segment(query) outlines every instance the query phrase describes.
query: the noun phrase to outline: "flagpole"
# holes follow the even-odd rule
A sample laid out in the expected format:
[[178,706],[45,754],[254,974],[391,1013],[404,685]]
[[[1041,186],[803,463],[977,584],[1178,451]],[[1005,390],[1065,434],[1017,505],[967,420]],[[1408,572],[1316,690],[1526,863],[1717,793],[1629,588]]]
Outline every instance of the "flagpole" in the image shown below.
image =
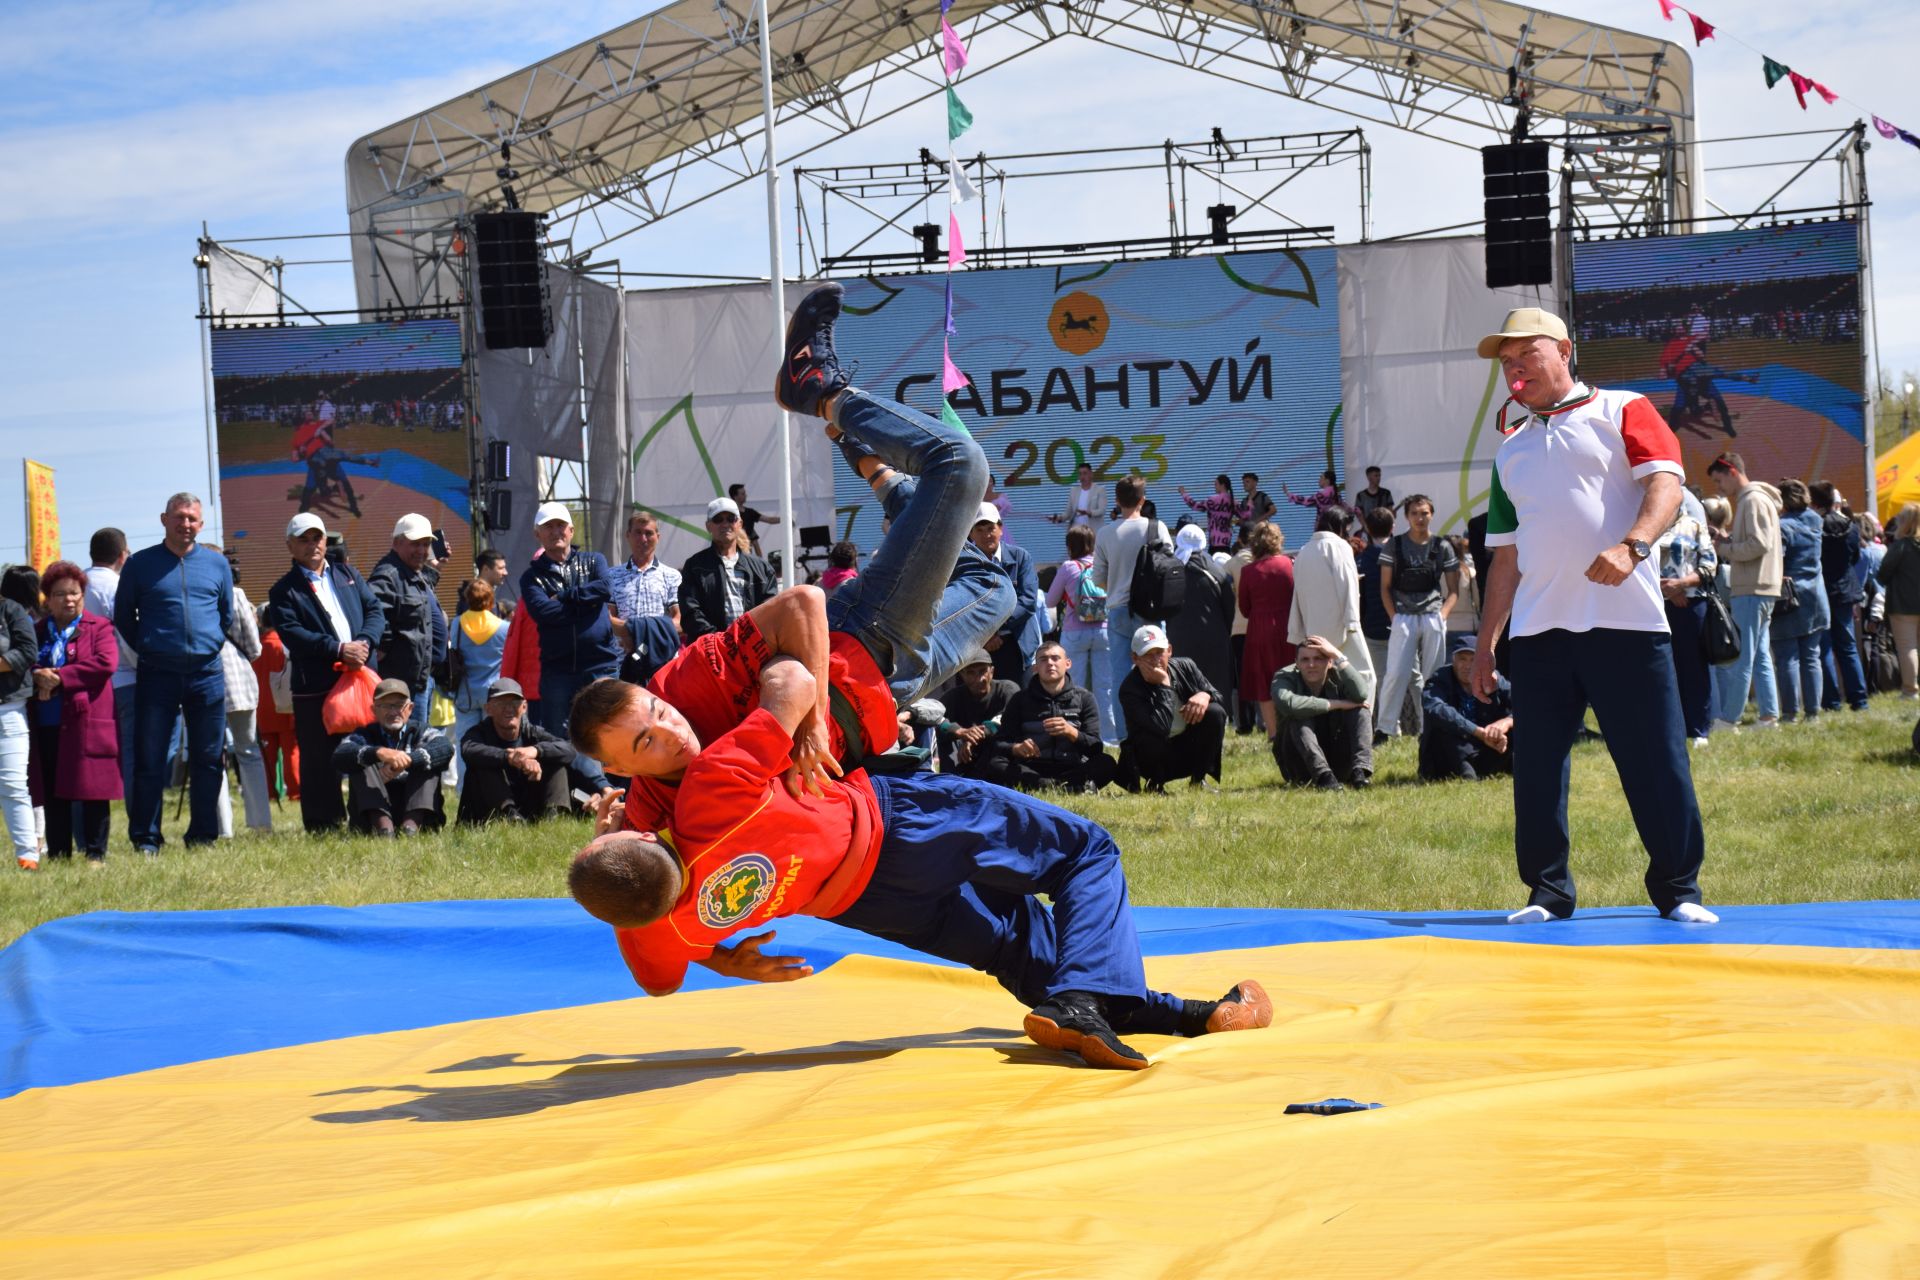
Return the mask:
[[[755,14],[760,34],[759,44],[762,80],[764,152],[768,212],[767,221],[770,267],[770,294],[772,302],[776,359],[783,355],[787,317],[784,300],[783,259],[780,232],[779,177],[776,148],[770,22],[767,0],[755,0]],[[790,417],[785,408],[776,406],[781,463],[780,508],[782,512],[784,585],[789,587],[800,584],[801,574],[796,555],[797,517],[794,507],[792,433]]]

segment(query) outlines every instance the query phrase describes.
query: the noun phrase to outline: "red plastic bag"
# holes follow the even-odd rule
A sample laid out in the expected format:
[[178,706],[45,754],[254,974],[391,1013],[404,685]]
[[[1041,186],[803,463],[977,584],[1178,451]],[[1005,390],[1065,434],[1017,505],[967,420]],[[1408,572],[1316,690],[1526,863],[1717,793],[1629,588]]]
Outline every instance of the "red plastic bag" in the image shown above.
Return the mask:
[[374,693],[379,677],[370,667],[362,666],[354,669],[344,670],[324,700],[322,709],[323,725],[329,734],[339,735],[351,732],[372,722],[374,715]]

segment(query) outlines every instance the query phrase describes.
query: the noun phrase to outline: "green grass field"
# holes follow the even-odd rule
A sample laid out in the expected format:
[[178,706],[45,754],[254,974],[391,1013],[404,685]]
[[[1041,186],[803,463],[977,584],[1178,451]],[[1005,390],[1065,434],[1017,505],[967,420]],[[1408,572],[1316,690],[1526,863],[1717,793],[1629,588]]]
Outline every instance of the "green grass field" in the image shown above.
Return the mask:
[[[1323,793],[1283,789],[1262,741],[1231,738],[1222,795],[1175,789],[1165,796],[1107,794],[1071,804],[1112,829],[1124,850],[1136,904],[1413,910],[1515,907],[1525,900],[1513,866],[1510,783],[1416,785],[1413,743],[1398,740],[1379,754],[1377,784],[1368,792]],[[1881,696],[1867,713],[1826,715],[1812,725],[1717,739],[1693,759],[1709,842],[1702,884],[1710,904],[1920,898],[1920,761],[1909,750],[1915,707]],[[565,861],[587,835],[584,821],[558,821],[534,828],[453,829],[405,842],[301,835],[296,806],[283,806],[273,836],[245,833],[210,850],[183,851],[176,841],[160,859],[140,859],[126,848],[124,819],[117,813],[108,863],[97,872],[76,861],[0,877],[0,943],[52,918],[96,910],[149,911],[561,895]],[[1573,771],[1574,868],[1585,906],[1643,904],[1644,857],[1603,745],[1578,748]],[[178,830],[171,794],[166,809],[170,836]]]

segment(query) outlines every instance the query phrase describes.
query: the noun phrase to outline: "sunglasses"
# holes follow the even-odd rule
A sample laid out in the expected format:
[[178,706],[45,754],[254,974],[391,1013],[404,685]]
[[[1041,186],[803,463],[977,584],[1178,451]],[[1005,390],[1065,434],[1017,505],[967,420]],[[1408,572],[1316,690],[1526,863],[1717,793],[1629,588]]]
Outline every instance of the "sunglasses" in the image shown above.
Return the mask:
[[730,514],[722,514],[711,518],[708,523],[729,524],[733,524],[738,522],[738,517]]

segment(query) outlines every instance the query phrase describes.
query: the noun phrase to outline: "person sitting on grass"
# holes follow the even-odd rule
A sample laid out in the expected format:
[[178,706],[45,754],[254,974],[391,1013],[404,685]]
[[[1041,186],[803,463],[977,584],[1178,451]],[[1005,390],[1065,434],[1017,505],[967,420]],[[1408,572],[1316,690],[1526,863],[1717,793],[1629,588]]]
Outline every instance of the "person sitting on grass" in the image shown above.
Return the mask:
[[1095,792],[1113,778],[1113,761],[1105,753],[1099,731],[1099,711],[1092,692],[1071,683],[1071,660],[1059,641],[1047,641],[1037,650],[1034,675],[1006,706],[981,777],[1018,790],[1029,791],[1063,787],[1073,791]]
[[1510,687],[1506,679],[1496,673],[1497,686],[1489,700],[1481,701],[1471,691],[1471,675],[1478,642],[1472,634],[1455,637],[1450,665],[1439,672],[1423,689],[1424,724],[1419,747],[1419,776],[1426,781],[1457,779],[1474,780],[1494,774],[1513,773],[1512,734],[1514,724]]
[[519,683],[504,678],[493,681],[486,690],[483,718],[466,733],[458,746],[464,769],[457,819],[462,825],[497,820],[521,822],[570,812],[570,768],[576,753],[570,743],[533,724],[526,712],[527,702]]
[[1367,705],[1372,689],[1372,674],[1357,667],[1338,646],[1322,636],[1310,635],[1301,643],[1294,663],[1275,674],[1270,688],[1279,728],[1273,743],[1274,759],[1287,783],[1333,791],[1370,786],[1372,773],[1371,720]]
[[1128,735],[1121,750],[1116,780],[1129,791],[1163,791],[1167,783],[1185,776],[1194,787],[1217,792],[1227,714],[1220,695],[1192,660],[1173,656],[1166,632],[1159,625],[1149,624],[1137,628],[1132,638],[1133,669],[1118,686],[1117,698]]
[[966,657],[954,681],[938,696],[946,714],[938,728],[938,745],[942,771],[981,778],[991,756],[989,744],[999,728],[1006,708],[1020,692],[1019,684],[996,678],[991,655],[979,647]]
[[333,754],[334,768],[347,779],[349,819],[354,830],[382,837],[418,834],[422,828],[439,826],[443,822],[440,776],[452,757],[452,745],[441,730],[412,723],[412,694],[404,680],[385,679],[375,689],[373,722],[344,736]]

